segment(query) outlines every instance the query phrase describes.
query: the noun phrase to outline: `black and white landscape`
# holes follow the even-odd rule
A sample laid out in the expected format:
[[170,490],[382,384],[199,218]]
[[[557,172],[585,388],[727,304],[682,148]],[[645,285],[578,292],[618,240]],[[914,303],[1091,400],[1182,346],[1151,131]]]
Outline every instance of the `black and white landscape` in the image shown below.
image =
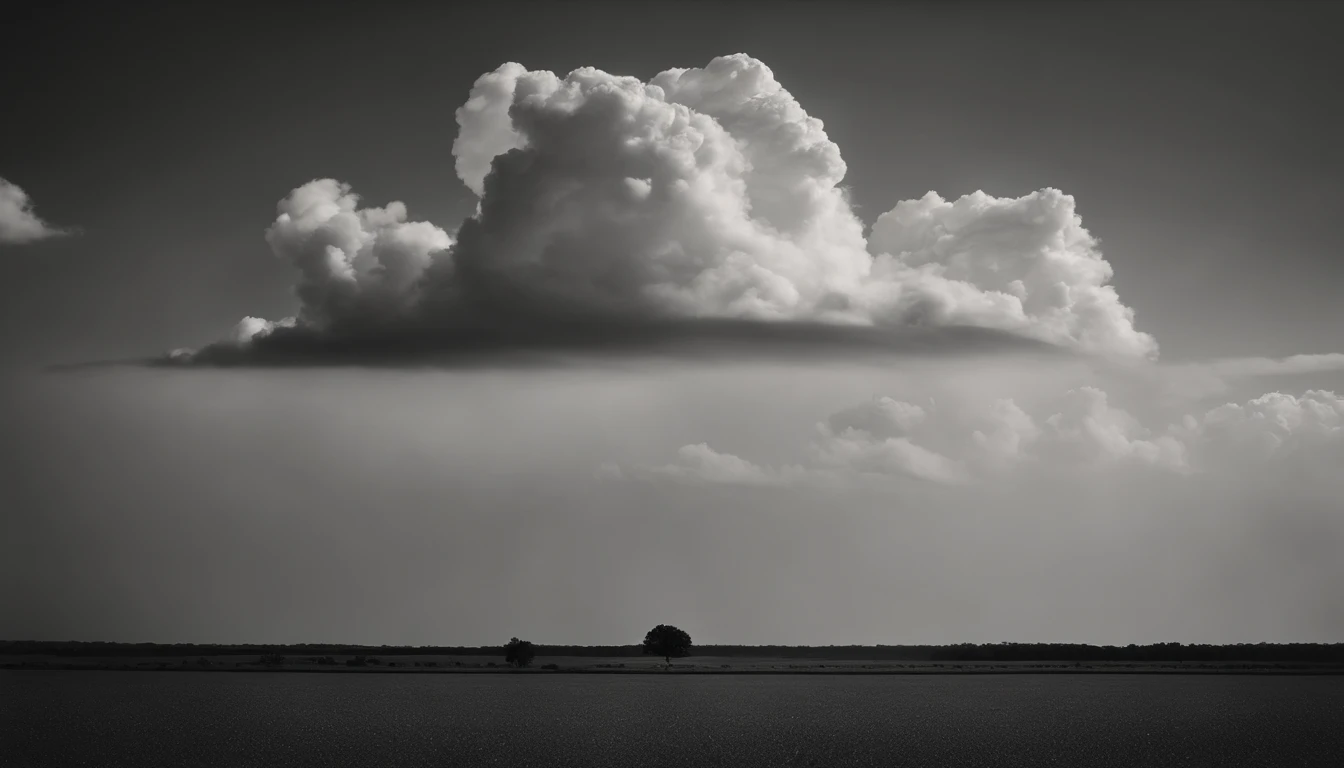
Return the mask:
[[1344,750],[1344,268],[1335,209],[1344,193],[1342,7],[1331,3],[948,3],[480,3],[109,5],[52,2],[8,12],[0,36],[0,467],[0,743],[0,765],[816,765],[1334,765]]

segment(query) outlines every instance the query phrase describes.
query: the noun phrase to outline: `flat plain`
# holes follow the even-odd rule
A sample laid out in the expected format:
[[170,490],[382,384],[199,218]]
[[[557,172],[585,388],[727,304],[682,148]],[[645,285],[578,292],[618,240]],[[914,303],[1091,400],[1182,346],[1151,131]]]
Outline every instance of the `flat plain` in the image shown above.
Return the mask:
[[6,765],[23,766],[568,766],[1026,766],[1337,766],[1344,747],[1344,681],[1332,676],[1202,675],[551,675],[234,674],[0,670],[0,752]]

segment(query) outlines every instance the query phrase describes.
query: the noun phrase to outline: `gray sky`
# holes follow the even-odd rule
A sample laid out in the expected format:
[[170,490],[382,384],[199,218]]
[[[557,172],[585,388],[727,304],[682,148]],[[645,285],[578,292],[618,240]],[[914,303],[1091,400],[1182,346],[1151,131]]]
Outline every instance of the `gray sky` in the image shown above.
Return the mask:
[[[0,176],[23,191],[28,212],[59,232],[0,243],[0,451],[0,578],[23,586],[0,597],[0,637],[220,642],[496,643],[516,634],[542,642],[636,642],[649,625],[674,622],[703,642],[776,643],[1338,641],[1344,631],[1341,485],[1334,471],[1344,440],[1341,364],[1317,357],[1295,369],[1226,360],[1342,352],[1341,262],[1330,204],[1344,191],[1337,21],[1331,5],[1076,6],[1008,4],[681,6],[645,13],[621,4],[555,9],[494,3],[477,11],[383,9],[369,17],[213,10],[203,17],[142,12],[116,18],[38,10],[1,51],[8,78]],[[1161,348],[1160,363],[1114,363],[1015,352],[882,359],[652,360],[635,352],[557,367],[163,369],[131,366],[48,372],[47,364],[146,357],[223,338],[242,316],[277,319],[297,312],[295,266],[265,240],[281,199],[314,178],[344,181],[371,207],[397,201],[455,237],[478,201],[454,172],[457,111],[480,76],[510,61],[560,76],[584,65],[642,80],[741,51],[761,61],[843,152],[849,200],[862,224],[933,189],[950,201],[979,190],[1008,200],[1051,186],[1068,195],[1115,275],[1109,284]]]

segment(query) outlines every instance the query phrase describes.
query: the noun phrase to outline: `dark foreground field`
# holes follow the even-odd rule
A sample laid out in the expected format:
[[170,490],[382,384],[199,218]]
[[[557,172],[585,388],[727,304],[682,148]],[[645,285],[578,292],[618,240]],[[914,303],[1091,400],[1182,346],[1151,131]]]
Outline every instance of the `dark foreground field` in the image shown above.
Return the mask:
[[487,675],[148,674],[0,670],[0,762],[8,766],[534,766],[921,766],[1336,766],[1344,748],[1344,685],[1334,677],[1147,675],[815,676]]
[[996,674],[1073,673],[1344,674],[1344,644],[1276,644],[1184,645],[1179,643],[1115,646],[1069,644],[1013,643],[944,645],[810,646],[696,645],[690,658],[678,658],[670,668],[659,656],[646,655],[640,645],[569,646],[536,644],[532,669],[515,670],[506,665],[504,647],[360,646],[325,644],[257,645],[176,644],[59,641],[0,641],[0,669],[27,669],[250,672],[257,671],[389,673],[644,674]]

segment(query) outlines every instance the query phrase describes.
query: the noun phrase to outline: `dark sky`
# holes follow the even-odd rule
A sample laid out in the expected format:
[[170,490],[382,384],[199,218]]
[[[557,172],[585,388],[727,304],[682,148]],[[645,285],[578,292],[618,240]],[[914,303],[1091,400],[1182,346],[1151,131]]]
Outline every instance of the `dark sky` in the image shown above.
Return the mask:
[[[978,190],[1013,198],[1050,185],[1069,193],[1115,271],[1113,285],[1170,362],[1342,351],[1344,268],[1335,209],[1344,195],[1342,5],[1333,3],[485,3],[463,4],[207,4],[90,10],[70,3],[34,3],[0,30],[0,176],[24,188],[45,220],[79,233],[0,250],[0,584],[0,638],[250,642],[494,643],[516,634],[542,642],[630,642],[656,622],[678,623],[703,642],[872,643],[1040,640],[1096,642],[1338,640],[1344,629],[1338,472],[1143,477],[1127,474],[958,489],[901,479],[898,493],[595,482],[595,466],[654,466],[700,443],[782,468],[800,462],[825,415],[885,393],[923,403],[1033,399],[1091,382],[1092,372],[1059,364],[643,368],[635,363],[568,371],[168,371],[144,368],[43,372],[48,364],[139,357],[216,340],[243,316],[278,318],[295,312],[292,271],[263,240],[281,198],[316,177],[349,181],[369,205],[404,200],[412,217],[454,231],[477,202],[454,174],[455,114],[478,76],[509,60],[562,75],[582,65],[642,78],[742,51],[762,60],[843,150],[853,200],[864,223],[932,189],[951,199]],[[1165,410],[1151,377],[1126,379],[1130,410],[1151,424],[1300,382],[1238,383]],[[1156,438],[1119,417],[1086,422],[1125,451],[1155,450]],[[1344,391],[1334,370],[1314,385]]]
[[1071,193],[1116,271],[1115,284],[1143,329],[1158,336],[1167,359],[1229,354],[1285,354],[1328,350],[1344,320],[1334,287],[1343,275],[1333,211],[1344,181],[1337,5],[929,3],[795,4],[473,4],[466,8],[394,3],[366,9],[246,8],[217,3],[174,9],[87,10],[77,5],[37,4],[6,25],[3,141],[0,174],[26,190],[49,222],[82,227],[83,235],[4,253],[8,276],[1,286],[5,359],[41,362],[146,354],[214,339],[242,315],[277,316],[292,311],[288,269],[271,256],[261,236],[281,196],[308,179],[329,176],[348,181],[372,204],[403,199],[415,216],[453,229],[473,204],[452,170],[453,113],[477,76],[509,60],[562,73],[584,64],[644,78],[671,66],[699,66],[717,54],[742,51],[765,61],[845,152],[854,199],[867,223],[896,202],[934,189],[952,197],[978,189],[1012,197],[1049,184]]

